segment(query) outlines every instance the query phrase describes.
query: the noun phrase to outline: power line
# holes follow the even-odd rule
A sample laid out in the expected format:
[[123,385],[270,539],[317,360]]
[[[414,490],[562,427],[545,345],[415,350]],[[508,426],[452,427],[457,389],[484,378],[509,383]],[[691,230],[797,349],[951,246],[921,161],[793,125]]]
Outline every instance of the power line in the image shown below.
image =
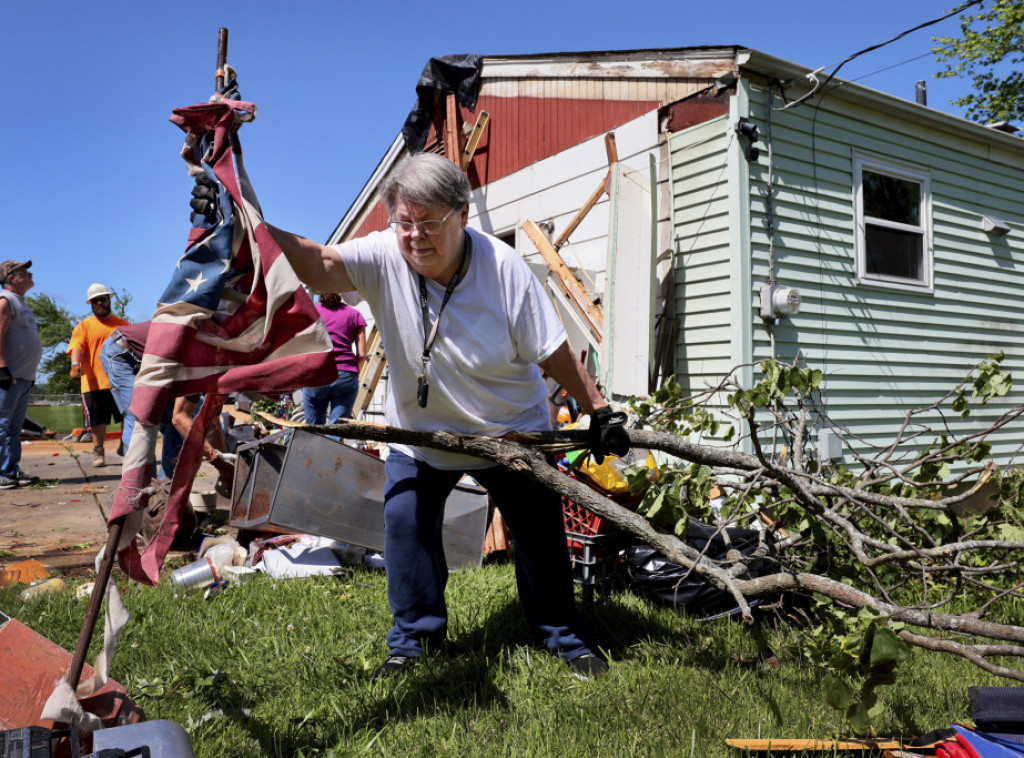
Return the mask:
[[[945,20],[961,13],[972,6],[979,5],[984,0],[970,0],[941,16],[922,23],[897,35],[886,41],[870,46],[852,54],[838,63],[831,66],[824,66],[807,75],[813,83],[811,90],[799,98],[785,105],[777,110],[785,110],[802,104],[822,90],[835,77],[845,64],[860,56],[886,46],[912,33]],[[829,68],[833,68],[824,81],[819,82],[816,75]]]

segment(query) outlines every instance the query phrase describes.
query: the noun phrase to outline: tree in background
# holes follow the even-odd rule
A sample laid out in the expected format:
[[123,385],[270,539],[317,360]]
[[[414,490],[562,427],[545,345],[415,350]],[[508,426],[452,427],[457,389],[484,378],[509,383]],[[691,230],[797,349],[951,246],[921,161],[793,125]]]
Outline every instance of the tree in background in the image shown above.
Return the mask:
[[60,306],[48,294],[30,295],[26,299],[34,314],[44,352],[39,368],[39,375],[47,377],[45,382],[37,381],[36,391],[45,394],[75,394],[80,391],[78,381],[70,378],[70,357],[62,347],[68,343],[74,326],[78,319],[66,309]]
[[1024,3],[1019,0],[984,0],[978,7],[979,13],[960,15],[962,38],[946,37],[932,38],[940,45],[932,49],[937,60],[947,66],[945,70],[935,74],[937,78],[966,77],[971,81],[972,92],[950,103],[964,109],[964,116],[981,123],[1008,122],[1024,122],[1024,73],[1015,69],[1024,59]]
[[[35,316],[44,352],[39,368],[40,379],[45,377],[45,381],[37,381],[36,391],[40,394],[69,394],[76,395],[80,393],[80,381],[70,377],[70,357],[66,351],[74,326],[88,315],[77,316],[58,304],[48,294],[30,295],[26,299]],[[116,290],[112,299],[113,310],[115,314],[127,320],[127,308],[133,298],[130,292]]]

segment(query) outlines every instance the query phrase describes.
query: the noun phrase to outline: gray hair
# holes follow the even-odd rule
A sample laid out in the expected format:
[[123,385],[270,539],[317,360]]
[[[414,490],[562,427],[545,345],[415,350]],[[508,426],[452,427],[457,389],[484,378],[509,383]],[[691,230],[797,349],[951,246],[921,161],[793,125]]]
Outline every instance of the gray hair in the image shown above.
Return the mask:
[[447,205],[456,208],[468,203],[471,189],[468,179],[461,169],[448,159],[434,153],[418,153],[403,160],[383,183],[381,194],[389,213],[393,213],[399,201],[425,206],[430,205]]

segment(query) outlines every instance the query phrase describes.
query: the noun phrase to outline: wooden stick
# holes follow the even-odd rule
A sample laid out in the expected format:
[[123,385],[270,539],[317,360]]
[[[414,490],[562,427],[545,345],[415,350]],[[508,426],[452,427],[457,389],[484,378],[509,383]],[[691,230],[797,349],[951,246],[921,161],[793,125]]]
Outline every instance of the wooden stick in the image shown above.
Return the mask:
[[446,99],[445,140],[445,155],[453,162],[461,167],[460,128],[459,108],[454,94],[449,94]]
[[106,589],[116,557],[117,548],[123,529],[123,518],[110,527],[102,563],[99,567],[96,581],[90,598],[90,602],[67,677],[67,681],[73,690],[78,686],[88,650],[104,598]]
[[227,52],[228,32],[227,28],[221,27],[218,33],[218,40],[217,63],[215,77],[215,91],[219,93],[224,84],[225,78],[225,68],[227,60]]
[[573,273],[564,262],[555,249],[535,222],[527,221],[521,226],[555,275],[563,292],[575,303],[587,321],[591,330],[599,343],[603,338],[603,316],[600,310],[593,302]]
[[604,194],[609,190],[611,175],[614,166],[618,161],[617,150],[613,131],[605,134],[605,144],[609,167],[608,171],[597,189],[577,213],[553,244],[554,251],[558,251],[568,240],[571,235],[600,198]]
[[[737,749],[759,752],[792,751],[826,751],[831,754],[835,750],[850,751],[875,751],[889,749],[900,749],[908,746],[908,740],[873,738],[860,739],[854,738],[830,740],[781,738],[771,738],[767,739],[725,739],[726,744]],[[915,746],[922,748],[936,747],[937,742],[926,745]]]
[[478,115],[472,131],[463,150],[461,160],[461,167],[463,171],[467,170],[474,155],[484,129],[489,119],[489,111],[483,110]]

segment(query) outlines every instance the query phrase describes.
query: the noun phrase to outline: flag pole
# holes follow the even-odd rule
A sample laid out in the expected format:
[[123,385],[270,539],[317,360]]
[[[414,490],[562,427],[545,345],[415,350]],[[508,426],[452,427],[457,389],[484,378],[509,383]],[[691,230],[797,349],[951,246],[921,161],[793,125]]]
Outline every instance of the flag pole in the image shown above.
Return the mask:
[[224,83],[226,74],[225,70],[227,55],[228,32],[227,28],[221,27],[218,32],[217,66],[215,76],[215,91],[220,92]]
[[[66,680],[73,690],[77,688],[80,681],[86,658],[116,558],[117,548],[123,532],[125,519],[122,518],[109,526],[108,537],[101,562],[97,570],[97,578],[90,598],[90,602]],[[224,82],[227,51],[228,29],[221,27],[218,32],[217,63],[215,78],[216,91],[220,91]]]
[[108,539],[104,549],[103,558],[97,572],[97,578],[90,598],[90,602],[86,617],[82,627],[67,680],[73,691],[78,686],[93,633],[101,608],[106,589],[116,557],[117,548],[123,531],[125,519],[121,518],[109,527]]

